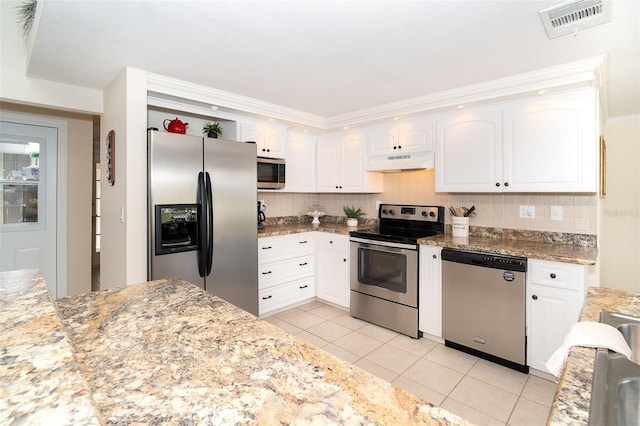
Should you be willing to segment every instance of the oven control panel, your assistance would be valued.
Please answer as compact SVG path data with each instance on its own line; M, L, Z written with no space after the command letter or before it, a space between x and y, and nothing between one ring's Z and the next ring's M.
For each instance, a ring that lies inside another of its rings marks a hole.
M381 219L398 219L418 221L438 222L440 221L444 222L444 208L439 206L424 206L406 205L380 204L379 217Z

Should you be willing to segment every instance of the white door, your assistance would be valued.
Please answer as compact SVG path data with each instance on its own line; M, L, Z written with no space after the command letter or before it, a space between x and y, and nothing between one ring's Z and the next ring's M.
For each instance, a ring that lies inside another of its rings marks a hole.
M57 288L56 217L57 194L56 189L57 163L57 128L0 121L0 202L2 208L0 212L0 271L37 268L41 270L47 282L53 299L58 296Z

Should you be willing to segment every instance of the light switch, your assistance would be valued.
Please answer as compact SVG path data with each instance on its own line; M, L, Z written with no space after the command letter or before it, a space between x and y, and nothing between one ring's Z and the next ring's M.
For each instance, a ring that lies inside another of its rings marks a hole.
M550 220L555 221L562 221L563 219L563 213L562 206L551 206L550 209Z

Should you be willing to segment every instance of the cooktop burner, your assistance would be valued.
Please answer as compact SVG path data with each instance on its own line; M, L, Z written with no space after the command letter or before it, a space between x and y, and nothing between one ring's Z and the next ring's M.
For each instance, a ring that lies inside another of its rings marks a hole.
M416 243L418 239L439 234L444 233L444 220L445 218L444 207L439 206L406 205L388 204L381 204L379 210L378 215L380 223L378 229L365 230L361 231L352 231L349 236L372 239L380 241L384 241L408 243Z

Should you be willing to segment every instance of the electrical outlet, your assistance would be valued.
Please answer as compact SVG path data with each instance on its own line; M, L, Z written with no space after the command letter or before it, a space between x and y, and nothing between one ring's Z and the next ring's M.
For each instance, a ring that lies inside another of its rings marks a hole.
M377 213L379 210L380 204L381 206L381 202L380 200L376 200L375 203L375 208Z
M519 212L519 216L520 218L533 219L535 218L535 206L529 205L520 205Z
M550 220L555 221L562 221L563 219L563 211L562 206L551 206L550 209Z

